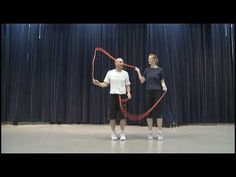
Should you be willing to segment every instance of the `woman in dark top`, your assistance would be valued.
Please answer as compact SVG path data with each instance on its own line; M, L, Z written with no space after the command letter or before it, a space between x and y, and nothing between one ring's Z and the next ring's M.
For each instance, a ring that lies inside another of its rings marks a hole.
M150 66L145 69L144 72L143 76L141 75L140 70L140 69L136 67L135 70L137 71L139 79L142 84L146 81L145 94L145 99L146 111L152 107L162 95L162 90L167 92L167 88L164 79L164 72L163 68L162 68L157 65L158 61L157 55L152 53L148 55L148 62ZM163 119L163 101L160 101L156 108L151 112L147 118L147 122L149 130L148 137L149 141L153 139L153 133L152 128L154 119L157 119L157 124L158 130L157 134L158 140L163 140L162 129L161 131Z

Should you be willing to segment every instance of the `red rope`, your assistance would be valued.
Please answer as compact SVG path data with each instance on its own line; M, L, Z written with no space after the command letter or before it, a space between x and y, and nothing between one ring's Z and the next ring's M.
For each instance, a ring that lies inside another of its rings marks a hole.
M166 93L166 91L164 91L164 93L162 95L152 107L147 111L146 112L139 115L130 114L125 108L124 110L124 106L123 108L121 97L119 95L119 100L120 108L121 112L128 118L131 120L136 121L141 120L148 116L151 112L158 104L164 96Z
M151 112L158 104L164 96L166 94L166 90L162 95L157 101L148 111L144 113L139 115L135 115L131 114L126 110L124 108L122 105L122 103L124 103L128 101L128 99L121 99L120 95L119 97L119 101L120 107L121 112L125 115L125 117L129 118L131 120L136 121L141 120L150 114ZM116 58L115 58L105 50L99 47L98 47L96 48L95 49L95 50L92 62L92 81L94 78L94 69L96 56L96 52L99 51L103 53L108 56L108 58L114 61L115 61ZM124 63L124 65L131 68L135 68L135 66Z
M117 59L115 58L105 50L99 47L98 47L96 48L95 49L95 50L92 62L92 79L94 79L94 67L95 63L94 65L96 57L96 52L99 51L103 53L108 56L108 58L114 61ZM124 64L124 65L131 68L135 68L136 67L125 63Z

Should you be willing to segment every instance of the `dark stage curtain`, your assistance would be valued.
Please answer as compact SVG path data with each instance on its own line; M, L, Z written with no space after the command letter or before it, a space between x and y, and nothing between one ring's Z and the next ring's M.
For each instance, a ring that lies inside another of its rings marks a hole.
M164 116L165 122L190 123L205 123L234 122L235 118L235 28L235 24L1 24L1 122L36 122L104 124L108 123L108 99L109 87L104 89L94 86L91 81L91 64L95 47L102 47L114 56L123 58L125 63L139 67L143 71L148 65L147 59L148 53L153 52L157 53L160 66L164 68L165 80L168 90L165 100L165 107ZM132 99L129 103L129 111L133 114L141 114L144 110L144 85L140 85L136 72L132 69L124 67L130 75ZM98 52L95 64L95 78L103 81L107 71L114 68L114 63L103 54ZM146 124L144 120L134 122L129 120L127 124Z

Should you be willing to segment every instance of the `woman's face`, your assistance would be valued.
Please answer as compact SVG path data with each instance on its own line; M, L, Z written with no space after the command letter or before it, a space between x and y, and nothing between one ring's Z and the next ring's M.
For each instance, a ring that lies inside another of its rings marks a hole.
M151 66L152 65L156 64L156 60L153 56L149 56L148 58L148 62Z

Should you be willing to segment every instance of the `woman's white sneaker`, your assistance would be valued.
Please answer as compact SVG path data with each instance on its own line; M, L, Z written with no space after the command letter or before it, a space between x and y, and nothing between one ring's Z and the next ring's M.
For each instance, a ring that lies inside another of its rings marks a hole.
M148 140L153 140L153 134L154 133L150 132L148 134Z
M120 141L126 141L126 138L124 133L121 133L120 136Z
M163 139L163 135L161 131L158 131L158 132L157 136L158 140L162 141Z

